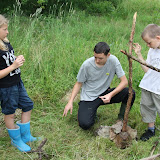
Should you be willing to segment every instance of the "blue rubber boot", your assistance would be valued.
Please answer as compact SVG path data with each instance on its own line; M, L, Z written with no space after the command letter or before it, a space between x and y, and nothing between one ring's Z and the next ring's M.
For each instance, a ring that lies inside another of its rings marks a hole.
M21 121L17 121L16 123L20 128L21 137L24 143L36 141L40 139L40 137L33 137L30 132L30 121L26 123L21 123Z
M8 131L8 133L11 139L11 144L17 148L22 152L27 152L31 150L30 146L29 146L22 141L20 131L20 127L19 126L15 126L18 128L14 129L7 129Z

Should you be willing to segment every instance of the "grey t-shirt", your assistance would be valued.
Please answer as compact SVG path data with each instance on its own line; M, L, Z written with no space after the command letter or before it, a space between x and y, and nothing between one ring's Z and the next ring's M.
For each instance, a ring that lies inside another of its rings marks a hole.
M114 55L110 55L107 60L107 61L104 66L100 67L97 67L95 63L95 59L94 57L88 58L90 59L85 60L80 69L77 76L77 81L83 83L81 91L81 101L92 101L98 97L101 94L108 89L109 86L110 88L110 85L115 75L116 74L118 78L122 77L125 74L119 61Z

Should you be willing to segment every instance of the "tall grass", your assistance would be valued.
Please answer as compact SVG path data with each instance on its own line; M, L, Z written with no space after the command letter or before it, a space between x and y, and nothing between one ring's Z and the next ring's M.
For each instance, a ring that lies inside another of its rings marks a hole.
M142 46L142 55L146 58L148 49L145 44L141 39L140 35L144 27L149 23L155 23L159 24L159 20L157 14L153 14L158 8L159 1L139 1L141 0L128 1L124 0L118 11L109 17L101 16L102 17L90 16L86 16L84 12L79 12L73 11L65 17L60 16L56 18L53 14L46 17L42 16L29 18L22 16L24 15L15 14L10 17L9 34L9 39L15 50L15 55L23 54L26 60L25 64L21 67L22 75L22 79L29 94L35 103L33 113L32 111L31 130L33 135L45 137L48 139L47 144L43 148L50 157L50 159L64 160L103 160L136 160L149 155L151 147L160 133L157 132L155 137L147 142L135 141L129 148L122 150L116 147L114 143L107 139L94 136L94 131L101 125L112 125L116 120L119 109L119 104L115 104L106 106L101 106L98 110L98 118L95 125L88 131L81 130L78 126L77 117L78 99L74 104L73 114L62 119L63 110L67 102L63 98L67 92L71 89L76 81L76 76L81 65L85 59L93 56L93 49L96 43L100 41L104 41L111 45L111 53L118 57L122 65L127 77L128 77L128 58L120 52L121 49L128 50L128 45L132 24L132 20L134 12L138 12L134 42L139 42ZM140 97L140 90L138 85L144 73L142 71L140 66L137 62L133 62L133 87L136 92L136 99L133 108L130 113L129 118L129 124L133 128L137 129L139 138L146 126L142 123L139 109ZM36 153L32 154L23 154L10 145L10 140L4 125L2 122L0 136L0 159L7 160L33 159L37 158ZM31 144L32 149L36 149L40 142ZM115 78L112 84L112 88L120 82ZM160 124L159 123L158 117L156 125ZM154 153L158 153L158 147ZM123 11L124 15L119 15ZM148 9L153 12L148 12Z

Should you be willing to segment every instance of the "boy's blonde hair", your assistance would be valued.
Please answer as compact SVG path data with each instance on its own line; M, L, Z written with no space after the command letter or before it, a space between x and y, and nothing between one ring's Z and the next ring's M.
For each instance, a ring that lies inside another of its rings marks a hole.
M0 49L5 51L9 50L8 49L4 43L5 42L9 42L9 39L8 41L7 37L2 41L0 38ZM9 25L8 24L8 21L4 16L0 14L0 28L5 24ZM4 41L4 42L3 43L3 41Z
M143 38L147 35L151 38L156 38L156 36L160 36L160 26L159 26L155 24L150 24L148 25L147 25L141 35L142 39Z

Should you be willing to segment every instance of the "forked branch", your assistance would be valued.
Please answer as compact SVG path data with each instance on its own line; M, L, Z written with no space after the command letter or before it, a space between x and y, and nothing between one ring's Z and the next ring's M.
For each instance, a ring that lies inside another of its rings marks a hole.
M155 67L153 67L153 66L143 62L139 59L133 56L125 51L121 50L120 52L124 53L125 55L134 60L145 66L158 72L160 72L160 69L159 69Z

